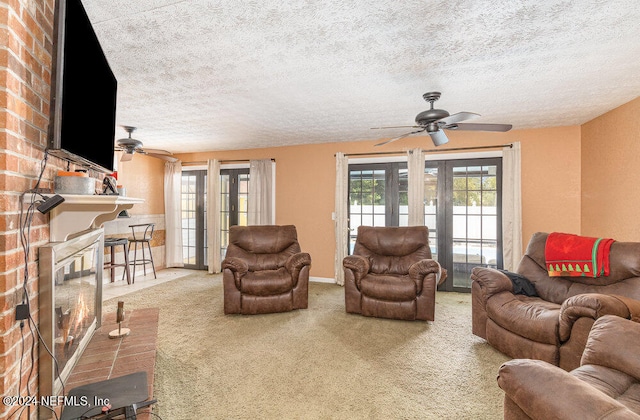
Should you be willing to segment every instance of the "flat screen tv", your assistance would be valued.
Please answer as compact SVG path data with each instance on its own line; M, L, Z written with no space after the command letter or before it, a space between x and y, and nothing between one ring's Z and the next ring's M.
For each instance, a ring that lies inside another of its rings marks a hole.
M86 12L80 0L56 0L54 27L52 83L51 89L50 118L48 134L48 153L87 168L106 173L113 172L114 149L116 122L116 108L117 82Z

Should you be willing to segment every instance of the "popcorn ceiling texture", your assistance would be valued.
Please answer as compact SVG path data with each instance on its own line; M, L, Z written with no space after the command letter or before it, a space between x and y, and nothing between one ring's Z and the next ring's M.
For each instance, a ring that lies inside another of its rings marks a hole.
M309 143L352 141L393 137L407 130L369 130L380 125L412 125L416 114L429 108L421 94L435 89L443 93L435 107L454 112L467 111L483 114L473 122L509 123L518 129L582 124L640 95L640 8L634 0L535 0L531 1L487 0L415 0L376 2L358 0L226 1L198 0L83 0L85 6L119 83L117 124L139 126L136 136L147 147L180 152L254 148ZM117 130L117 138L126 136L124 130Z

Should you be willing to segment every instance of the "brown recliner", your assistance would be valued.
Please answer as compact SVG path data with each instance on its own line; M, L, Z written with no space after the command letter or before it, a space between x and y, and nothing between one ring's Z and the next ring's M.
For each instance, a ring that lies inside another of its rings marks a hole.
M537 419L543 420L552 419L640 419L640 358L638 354L640 347L640 324L612 315L606 315L596 320L588 336L580 367L568 372L543 361L527 359L517 359L506 362L499 370L498 384L505 393L504 402L504 419L512 420Z
M346 311L367 316L408 320L434 320L435 304L435 294L438 283L446 278L446 273L435 260L431 259L431 253L428 243L428 230L425 226L407 227L377 227L359 226L353 254L343 259L345 278L345 301Z
M548 233L536 233L532 237L516 272L527 278L535 287L536 296L514 294L513 283L505 274L495 269L477 267L472 270L472 331L504 354L514 358L526 358L543 360L567 370L578 368L590 329L597 318L607 314L629 319L640 312L640 243L614 242L610 250L610 275L596 278L586 277L549 277L545 262L545 246Z
M302 253L297 238L297 232L295 226L264 225L266 226L231 226L229 232L229 243L225 258L222 263L225 314L252 314L282 312L307 308L308 304L308 284L311 259L309 253Z

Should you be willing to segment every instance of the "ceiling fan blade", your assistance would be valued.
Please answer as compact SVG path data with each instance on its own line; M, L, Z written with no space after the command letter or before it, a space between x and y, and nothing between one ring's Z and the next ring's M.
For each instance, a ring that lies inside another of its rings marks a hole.
M411 135L419 133L425 131L424 127L423 129L411 132L385 141L374 145L375 146L381 146L392 142L406 137Z
M386 129L405 128L419 128L422 126L411 125L413 126L391 126L375 127L369 128L372 129Z
M133 157L133 153L128 153L126 152L122 154L120 161L123 162L127 161L131 161Z
M496 124L474 123L461 123L459 124L453 124L442 127L443 128L453 130L479 131L485 131L504 132L508 131L512 129L512 124Z
M434 122L441 126L453 124L463 121L475 118L480 117L480 114L468 112L460 112L447 116L449 117L442 118Z
M171 156L172 154L171 152L164 150L160 149L156 149L144 148L142 153L151 154L164 155Z
M438 131L430 132L428 133L432 140L435 146L439 146L445 144L449 142L449 140L443 130L436 130Z
M149 152L145 153L145 154L152 157L157 158L170 162L176 162L178 159L172 156L164 154L152 153L147 153Z

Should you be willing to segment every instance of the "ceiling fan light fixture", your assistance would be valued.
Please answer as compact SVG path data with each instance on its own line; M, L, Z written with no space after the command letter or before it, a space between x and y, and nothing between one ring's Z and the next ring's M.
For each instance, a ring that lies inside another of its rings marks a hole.
M449 142L449 140L445 133L441 130L436 130L438 131L430 132L428 133L432 140L435 146L440 146Z

